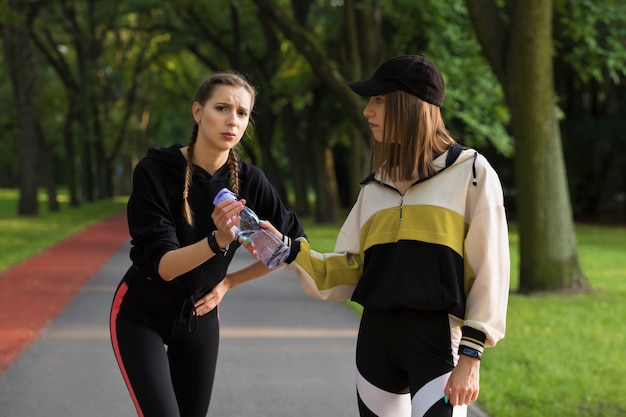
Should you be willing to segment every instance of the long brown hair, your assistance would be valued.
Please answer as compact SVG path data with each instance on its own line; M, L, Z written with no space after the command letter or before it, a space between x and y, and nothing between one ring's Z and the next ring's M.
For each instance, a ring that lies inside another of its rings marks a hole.
M216 73L204 80L199 86L193 98L193 102L198 102L202 107L211 98L216 87L225 85L235 87L242 87L251 94L251 111L253 107L256 95L256 90L242 75L233 73ZM188 193L192 182L193 172L193 161L195 146L198 135L198 124L194 123L188 144L187 157L187 161L185 171L185 180L183 192L183 214L188 224L193 225L193 214L190 206L188 202ZM235 195L239 196L239 158L236 150L237 146L230 149L227 163L229 170L229 187Z
M371 164L373 172L381 172L384 179L395 181L419 180L429 177L437 173L433 163L434 159L455 143L445 127L439 107L426 102L411 94L399 90L385 95L385 113L383 135L382 142L373 141L371 156Z

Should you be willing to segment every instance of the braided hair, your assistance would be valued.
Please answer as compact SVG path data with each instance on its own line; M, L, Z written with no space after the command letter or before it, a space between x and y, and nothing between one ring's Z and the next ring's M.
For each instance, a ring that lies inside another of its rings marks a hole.
M216 87L225 85L235 87L242 87L250 93L251 97L251 106L253 108L256 95L256 89L242 75L233 73L216 73L203 81L199 86L194 96L193 102L197 102L203 106L211 97ZM188 224L193 225L193 213L189 204L188 199L189 190L192 182L193 172L193 162L194 152L199 130L198 123L194 123L188 145L185 172L185 179L183 191L183 215ZM228 158L229 178L229 187L236 196L239 196L239 157L236 150L237 146L230 149Z

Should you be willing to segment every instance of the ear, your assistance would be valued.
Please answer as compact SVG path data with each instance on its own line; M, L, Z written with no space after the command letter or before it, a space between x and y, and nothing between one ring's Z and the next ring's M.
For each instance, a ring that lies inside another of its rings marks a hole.
M197 125L198 124L199 124L201 117L202 107L199 102L194 102L192 106L192 115Z

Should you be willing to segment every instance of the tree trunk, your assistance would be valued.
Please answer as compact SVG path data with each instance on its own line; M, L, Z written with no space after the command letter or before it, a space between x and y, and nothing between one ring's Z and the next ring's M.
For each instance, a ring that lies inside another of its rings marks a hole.
M345 27L348 51L348 61L345 66L348 69L344 72L352 80L357 80L362 78L361 63L356 11L354 5L359 0L345 0L343 7ZM353 202L357 200L359 189L358 185L361 179L363 169L361 155L363 150L364 144L359 131L351 125L347 133L351 150L347 172L350 188L339 196L342 198L341 205L345 207L350 207Z
M480 42L486 56L503 86L511 117L511 128L516 144L515 158L517 194L517 206L520 241L520 291L525 293L537 291L552 291L564 289L585 289L589 285L579 265L574 228L555 102L552 55L552 0L514 0L508 28L501 19L495 1L465 0Z
M358 80L363 78L363 61L361 57L362 53L369 57L378 40L375 35L379 33L374 29L379 27L376 23L376 18L379 14L372 13L370 2L359 0L346 0L343 7L348 53L345 75L351 80ZM350 208L356 200L360 189L359 184L368 170L369 161L362 156L368 153L369 148L363 138L370 138L359 129L353 125L348 127L347 134L350 145L350 153L348 159L348 168L347 172L349 188L341 193L341 205ZM359 33L368 33L361 41ZM368 30L359 30L364 26ZM365 9L368 13L362 13Z
M315 138L311 142L316 193L315 208L315 221L318 223L335 223L339 221L339 203L338 188L335 173L334 158L333 160L332 150L328 145L326 138L327 130L323 108L323 102L326 95L323 88L319 88L314 91L313 102L309 111L308 131L310 137Z
M95 202L95 189L94 172L96 168L94 157L95 133L93 129L94 125L92 117L94 113L92 109L92 96L95 85L92 75L92 71L94 71L94 62L91 61L92 52L82 51L83 45L77 45L78 53L78 61L80 83L81 87L79 91L81 105L79 110L80 114L79 129L79 141L81 152L81 168L80 177L83 200L87 202Z
M76 149L74 139L73 126L78 123L79 116L77 107L78 107L76 100L73 98L73 94L69 93L70 98L68 105L68 110L65 118L63 132L63 138L65 157L65 171L66 183L68 188L69 202L69 207L79 207L81 202L78 195L78 187L76 170Z
M274 131L275 133L276 118L268 101L272 97L268 94L267 98L262 96L257 98L257 109L264 116L257 119L255 129L257 139L259 142L262 160L262 167L264 172L279 194L283 201L288 201L287 191L283 175L279 168L277 163L272 153Z
M622 158L621 161L620 168L618 172L622 172L622 194L626 196L626 158ZM625 202L623 198L621 201L621 216L623 216L626 220L626 200ZM626 152L626 146L623 145L621 148L623 149L623 152Z
M16 16L15 20L6 24L3 30L4 34L5 58L11 79L15 98L18 108L20 131L19 153L20 167L20 188L18 208L18 215L38 215L37 188L37 169L36 165L38 144L37 135L35 110L32 99L34 91L34 67L30 42L24 16L20 9L22 5L20 0L9 0L9 7Z
M300 130L296 124L297 120L292 102L289 102L284 104L281 111L282 131L285 138L284 143L287 156L290 162L291 173L290 178L295 200L292 208L297 212L300 217L306 217L311 215L311 208L308 199L307 172L306 168L311 165L303 162L303 155L306 155L310 146L303 146L304 140L300 134Z
M366 176L369 169L369 161L367 157L369 154L369 146L366 146L362 139L362 134L358 129L351 125L348 129L348 135L350 139L351 147L351 152L349 160L350 174L350 188L348 193L342 200L342 205L349 208L356 202L360 189L360 183Z
M41 166L38 174L43 180L46 189L48 201L48 208L49 212L58 212L60 209L57 192L57 186L56 163L55 165L53 154L46 143L40 123L37 123L36 127L39 152L39 158Z
M296 19L287 13L272 0L254 0L261 14L285 35L308 61L317 78L333 95L354 127L349 130L349 138L352 144L352 154L350 159L349 182L354 185L345 199L354 202L359 190L358 184L367 170L370 134L362 115L363 101L347 85L346 81L336 68L336 64L326 55L325 51L306 28L300 19ZM347 62L344 66L350 78L355 79L362 76L361 54L365 54L368 61L379 61L377 54L384 55L384 50L377 47L381 45L380 28L380 6L377 0L347 0L344 5L344 16L348 45ZM319 170L322 166L327 170L331 168L320 160L313 169ZM357 35L363 31L367 31L365 44ZM327 157L332 157L332 152L328 152ZM336 185L336 179L334 175L332 180ZM321 212L318 206L316 213ZM318 184L324 187L328 184ZM318 200L324 196L318 195ZM323 158L321 152L318 157Z

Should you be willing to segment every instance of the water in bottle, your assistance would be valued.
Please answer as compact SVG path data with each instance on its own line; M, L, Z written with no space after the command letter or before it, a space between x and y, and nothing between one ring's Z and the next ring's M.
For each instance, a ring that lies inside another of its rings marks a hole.
M263 228L259 224L259 219L255 212L245 205L244 209L239 213L240 221L239 225L234 227L236 234L240 237L245 238L249 238L253 244L259 258L270 270L283 263L290 253L290 249L279 239L275 235ZM224 188L218 192L213 202L216 206L220 202L228 200L237 200L236 196L229 190Z

